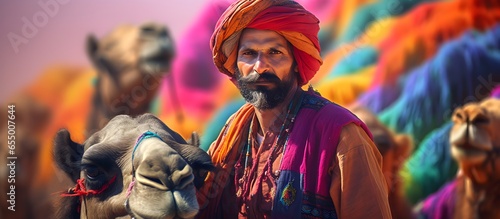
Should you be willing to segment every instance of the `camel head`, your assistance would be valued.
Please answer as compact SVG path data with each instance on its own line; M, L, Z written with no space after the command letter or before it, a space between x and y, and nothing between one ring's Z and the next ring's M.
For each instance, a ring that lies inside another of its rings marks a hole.
M62 196L68 197L62 197L59 216L63 218L112 218L128 216L135 218L193 218L197 213L199 209L196 197L196 188L202 186L205 176L213 167L210 156L205 152L196 146L188 144L180 135L170 129L158 119L149 113L134 118L124 115L116 116L105 127L88 138L82 145L71 140L69 131L63 130L59 131L55 138L54 158L57 164L77 185Z
M391 187L391 192L397 188L392 188L395 184L399 182L398 173L406 160L410 155L413 149L413 143L410 136L403 134L397 134L381 123L375 114L365 107L358 105L353 105L350 109L357 117L365 123L372 134L374 142L383 158L383 162L382 169L387 182Z
M483 184L491 182L497 182L500 178L500 136L498 130L500 127L500 99L489 98L477 103L470 103L456 109L451 117L454 124L450 133L451 154L457 161L463 174L477 184Z
M402 182L399 172L410 155L413 149L413 143L411 137L405 134L396 134L387 127L383 125L374 113L368 109L360 105L355 104L350 107L350 110L361 120L365 123L372 134L374 142L382 156L382 170L389 189L388 197L392 216L395 218L412 218L410 205L404 196Z
M160 80L170 69L172 60L174 56L174 43L166 27L155 23L146 23L139 26L125 25L119 26L109 34L98 40L94 35L89 35L87 39L87 53L94 67L97 71L96 90L96 94L94 100L95 104L99 104L107 118L104 124L113 117L120 114L139 115L147 112L149 104L156 94L160 86Z

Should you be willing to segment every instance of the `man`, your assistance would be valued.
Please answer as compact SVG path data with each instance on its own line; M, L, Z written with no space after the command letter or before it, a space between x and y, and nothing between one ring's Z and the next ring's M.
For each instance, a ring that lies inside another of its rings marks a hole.
M387 186L381 170L382 157L371 139L371 135L364 124L347 110L330 102L311 91L305 91L301 89L314 75L321 64L317 34L319 29L319 20L296 2L284 0L241 0L232 4L219 19L211 43L214 61L219 70L232 78L247 103L231 116L215 142L211 145L209 152L216 167L215 171L210 173L203 188L198 193L200 208L199 218L385 218L391 218L387 197Z

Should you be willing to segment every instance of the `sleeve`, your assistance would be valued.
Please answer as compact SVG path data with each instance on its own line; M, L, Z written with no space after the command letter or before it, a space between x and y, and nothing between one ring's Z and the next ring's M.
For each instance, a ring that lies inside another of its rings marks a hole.
M332 176L332 181L330 187L330 195L333 201L339 218L391 218L390 208L388 202L388 188L382 170L382 157L373 142L362 128L352 123L343 127L339 140L336 157L336 159L329 169Z

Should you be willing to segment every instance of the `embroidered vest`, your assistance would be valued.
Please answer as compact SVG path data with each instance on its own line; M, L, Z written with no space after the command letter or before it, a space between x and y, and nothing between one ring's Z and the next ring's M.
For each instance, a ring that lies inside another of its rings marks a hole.
M362 127L369 136L372 137L366 126L353 114L344 108L310 92L307 92L303 100L301 109L298 113L287 143L282 163L280 176L276 183L277 187L274 199L273 210L273 218L337 218L335 207L329 192L331 177L328 173L329 168L336 156L336 151L342 129L346 125L350 123L354 123Z

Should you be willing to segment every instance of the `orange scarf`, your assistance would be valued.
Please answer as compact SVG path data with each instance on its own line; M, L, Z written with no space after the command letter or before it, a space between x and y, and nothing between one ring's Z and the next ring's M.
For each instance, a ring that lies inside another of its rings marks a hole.
M217 169L213 172L209 172L205 180L204 186L200 188L197 194L201 211L211 202L214 202L206 209L201 213L207 217L202 216L198 218L208 218L212 216L215 211L220 199L223 187L228 183L230 173L236 162L241 149L232 149L235 147L240 147L246 139L241 136L246 136L252 116L254 115L254 108L251 104L246 103L230 118L226 124L228 127L221 132L216 140L212 145L217 147L211 147L209 151L211 155L213 164Z

